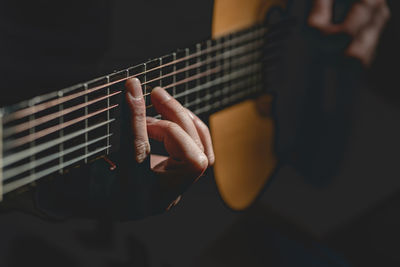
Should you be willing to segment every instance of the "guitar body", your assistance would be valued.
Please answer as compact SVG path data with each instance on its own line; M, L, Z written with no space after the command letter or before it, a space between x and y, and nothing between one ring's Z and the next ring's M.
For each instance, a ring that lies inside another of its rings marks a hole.
M212 115L210 119L210 124L216 157L216 162L214 167L216 183L223 199L228 206L237 211L247 207L253 202L274 172L277 162L274 152L274 122L269 112L259 112L255 100L248 100ZM285 1L273 0L268 1L262 0L215 0L213 23L213 37L218 37L222 35L242 29L263 21L268 12L272 8L285 6ZM263 97L263 104L267 109L271 109L272 97Z

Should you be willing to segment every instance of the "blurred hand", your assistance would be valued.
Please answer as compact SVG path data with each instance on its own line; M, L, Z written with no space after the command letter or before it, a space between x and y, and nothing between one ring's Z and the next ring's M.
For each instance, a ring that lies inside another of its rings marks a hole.
M329 35L345 33L352 37L352 41L345 51L346 55L352 57L359 59L365 66L369 66L373 60L375 55L375 51L382 31L386 23L390 16L390 12L386 2L386 0L360 0L352 6L343 23L337 24L332 23L333 8L334 0L314 0L313 7L308 19L309 25L318 29L323 33Z
M214 155L210 133L207 126L196 116L184 107L163 89L159 87L153 89L151 95L151 101L157 111L164 119L160 120L146 116L146 109L140 82L137 78L127 80L126 85L127 90L126 99L130 107L132 118L132 130L134 137L134 142L133 146L137 162L142 163L149 155L151 151L149 141L149 137L163 143L170 157L155 156L152 160L151 168L160 178L160 182L165 190L169 191L167 194L179 198L173 204L180 200L180 195L186 188L200 177L208 167L214 163Z

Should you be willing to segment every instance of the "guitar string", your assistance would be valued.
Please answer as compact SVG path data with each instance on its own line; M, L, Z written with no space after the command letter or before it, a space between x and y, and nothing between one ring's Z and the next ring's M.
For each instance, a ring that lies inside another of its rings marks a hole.
M18 125L3 129L3 138L6 138L13 134L17 134L24 131L50 121L69 114L73 112L83 108L87 106L89 106L100 101L105 100L121 93L123 91L116 91L116 92L106 95L78 105L70 107L71 108L64 109L54 113L40 117L36 119L25 122Z
M6 137L10 135L12 130L18 130L13 132L15 134L19 133L18 129L21 128L24 130L40 125L40 123L48 122L50 118L55 119L61 115L65 115L71 112L87 106L96 102L100 101L102 99L95 99L89 103L84 103L80 105L58 112L51 114L47 116L38 118L38 119L26 122L21 125L14 126L11 129L7 128L4 130L7 134ZM194 80L204 76L206 76L219 71L220 65L219 67L210 70L210 72L204 72L197 75L192 76L187 79L181 80L177 82L165 87L165 89L170 89L168 88L174 87L192 80ZM234 63L237 64L241 64L244 58L247 61L254 59L262 54L259 52L254 52L247 54L242 54L240 58L235 58ZM114 95L118 94L122 91L118 91L113 94ZM69 122L65 122L62 124L58 124L61 126ZM149 95L151 93L148 93L143 96ZM9 146L5 146L7 150ZM179 95L174 97L181 97ZM222 68L226 68L223 65ZM190 92L186 93L190 95ZM107 97L101 97L104 99ZM26 136L22 138L28 138Z
M90 141L70 148L59 153L55 153L32 162L24 164L12 169L5 171L3 175L4 181L11 179L17 175L21 174L32 169L31 167L33 164L36 168L60 157L68 154L78 150L86 146L96 143L109 137L113 134L109 134ZM236 99L251 92L256 92L261 85L260 81L256 81L254 85L248 89L240 91L238 89L242 88L247 85L249 81L252 81L252 77L250 77L237 83L232 87L230 89L231 93L237 91L237 92L230 95L230 98ZM200 109L194 110L195 115L200 115L207 112L213 108L220 105L220 103L216 102L214 104L205 106ZM218 94L215 93L210 96L205 96L202 100L207 100L212 99L213 96L218 97L221 93L221 89ZM196 102L192 102L185 106L185 108L189 108L195 104L198 104L197 100Z
M47 129L22 137L18 139L9 141L4 143L4 152L8 149L14 148L32 141L45 136L55 131L62 129L75 123L83 120L87 117L92 117L110 109L114 108L118 105L114 105L114 106L91 113L86 116L77 118L73 120L68 121L62 124L59 124ZM191 77L180 81L182 83L184 83L195 80L202 77L206 76L213 72L213 73L217 73L222 68L219 67L215 69L211 69L208 71ZM179 95L178 98L179 101L179 97L183 97L184 95L188 95L192 93L196 90L200 90L207 87L212 86L212 83L209 83L209 85L203 86L202 84L199 88L195 88L185 94ZM168 89L174 86L169 85L165 87ZM221 78L218 81L224 82L224 78ZM258 62L254 64L259 64ZM244 67L244 72L246 69ZM242 69L243 72L243 66Z
M224 105L229 105L235 101L239 96L249 96L253 93L258 93L254 90L253 86L249 87L246 85L250 85L253 78L252 76L248 76L247 78L243 79L244 74L241 79L236 83L229 88L229 97L224 99L220 100L216 100L218 97L222 95L222 90L216 91L207 95L206 95L184 105L184 107L189 109L197 115L202 115L214 109L219 108L223 108ZM195 109L191 108L206 102L206 101L215 99L216 101L212 104L208 104L203 107ZM252 82L261 87L262 81L259 77ZM246 90L239 90L243 88L246 88ZM236 79L241 77L235 77Z
M254 85L250 87L249 87L247 92L243 91L240 91L230 96L230 98L233 98L235 102L237 100L235 99L240 99L244 96L248 95L250 91L251 92L256 92L261 89L262 83L259 84ZM193 111L196 115L201 116L206 114L210 112L210 110L211 110L222 107L220 102L215 102L214 104L205 106L201 108L199 108ZM227 105L229 105L228 102Z
M138 73L128 77L125 77L121 79L97 86L88 90L85 92L81 92L66 96L60 98L56 100L51 100L47 102L36 105L18 110L8 114L4 114L4 123L7 123L13 120L19 119L29 115L29 114L41 111L71 100L71 99L76 98L103 88L126 80L130 78L137 77L141 75L147 74L151 72L167 66L175 64L182 61L212 52L225 47L226 46L231 46L236 43L241 41L250 35L250 37L255 37L257 38L249 41L260 40L258 39L265 36L261 35L266 33L266 29L261 27L261 34L258 32L251 32L244 35L233 38L216 46L211 47L187 56L153 68L145 72ZM142 66L144 64L140 64L140 65L126 69L126 70L118 72L88 82L84 84L86 84L103 79L107 77L115 75L119 73L128 71ZM67 88L62 90L64 95L66 91L79 89L79 86L74 86L73 89ZM39 99L42 97L38 97L34 99ZM272 42L268 44L272 44ZM148 63L152 61L146 62Z
M185 105L184 107L189 109L194 106L197 105L201 104L203 102L216 98L220 96L222 90L218 90L214 92L204 96L205 97L196 98L196 100ZM232 91L230 88L230 95L227 99L228 102L230 98L234 97L232 93L237 89L239 89L246 85L252 77L250 78L242 79L233 85L232 86ZM247 74L249 73L245 73L244 75L238 75L228 80L229 79L219 82L222 83L226 82L230 80L231 81L236 79L241 78ZM217 104L213 103L215 104L206 106L204 108L208 107L210 108ZM245 90L242 92L247 93L251 90ZM214 84L210 86L213 86L217 84ZM226 99L223 99L222 102Z
M41 171L32 175L21 178L18 180L7 183L4 186L4 192L6 193L20 187L35 181L43 177L59 171L59 164L49 168ZM105 146L94 151L76 158L69 161L65 162L64 167L67 167L83 159L99 153L111 147L112 146ZM239 91L238 93L234 94L234 98L238 98L238 96L245 93L245 91ZM200 114L208 111L206 110L202 111L199 109L196 113L198 115L202 115ZM251 87L256 89L259 88L262 84L256 84ZM92 140L93 144L96 141L98 142L99 140ZM82 147L87 144L81 144ZM250 91L256 91L255 89ZM10 178L5 179L9 180ZM106 136L102 138L106 138Z
M174 75L203 66L217 61L221 59L227 59L227 55L230 57L236 56L240 57L242 55L241 52L245 51L245 54L246 53L252 49L256 48L260 48L262 47L258 45L254 48L253 44L248 44L244 46L239 48L237 48L231 55L232 51L226 52L224 53L212 58L201 61L183 68L177 70L167 74L142 83L142 86L145 85L164 79L173 75ZM254 42L257 44L261 44L265 43L261 40L258 40ZM246 50L249 46L251 49Z
M241 77L244 72L244 74L249 73L245 71L246 69L242 70L238 70L234 72L232 72L228 75L217 78L213 80L197 86L180 93L177 94L173 97L177 100L183 103L184 102L179 100L181 100L185 98L185 97L211 87L222 83L227 82L233 79ZM257 65L261 66L261 64L257 63L255 63L251 65ZM174 86L172 85L167 87L167 90L168 89ZM269 71L269 68L268 70L265 71Z
M226 70L226 67L230 67L230 63L224 63L224 65L216 67L217 68L207 70L207 71L194 75L176 82L163 87L166 90L194 80L196 80L200 78L209 75L201 75L204 73L212 73L210 74L217 73L213 70L217 69L220 71ZM176 98L181 97L185 97L192 93L189 88L189 90L186 90L180 94L175 95L174 97ZM243 64L251 62L252 57L247 57L247 55L241 58L245 60L236 63L241 63ZM151 94L151 92L146 94L143 96L147 96ZM253 55L256 54L256 55L260 55L260 53L253 53ZM193 91L196 92L198 91Z
M50 141L44 143L36 146L34 150L30 149L26 149L3 157L2 160L3 169L8 166L12 164L16 163L33 155L39 153L62 143L70 140L81 135L104 126L111 124L115 120L114 118L107 121L96 124L87 128L83 129L77 131Z
M199 51L199 53L209 52L210 50L213 51L222 47L229 46L238 42L245 40L249 37L254 37L257 33L261 32L261 35L267 34L263 36L267 38L277 38L273 36L281 36L287 32L286 26L282 24L283 27L274 27L268 28L264 26L266 25L259 24L242 31L232 34L233 36L229 41L217 46L207 46L206 50ZM82 83L77 85L62 89L62 90L50 93L45 94L26 101L23 101L17 104L8 107L6 108L13 111L1 110L5 115L20 111L20 109L23 109L29 105L35 105L41 102L46 101L52 98L59 96L59 94L66 94L70 92L80 88L82 85ZM113 76L116 72L87 82L85 82L89 84L104 79L108 76ZM189 59L199 55L200 54L196 53L183 58L179 58L176 60L181 61ZM161 58L171 57L178 52L183 51L182 49L175 52ZM206 41L216 41L226 38L226 37L220 37L216 39ZM175 64L177 62L174 60L165 65ZM132 69L140 66L144 64L140 64L128 69ZM164 65L160 66L157 66L156 69L166 66ZM151 60L145 63L148 63L155 60Z
M15 163L23 159L32 155L34 153L30 153L29 154L30 150L26 151L22 151L16 158L14 155L6 156L3 161L3 168L7 166L8 165ZM42 151L51 147L51 145L56 145L59 143L64 142L72 138L78 136L75 134L74 136L68 135L64 136L64 138L60 138L54 142L54 141L47 142L51 144L47 145L46 146L47 143L42 144L40 148L41 149L37 149L37 153ZM207 86L213 86L227 81L227 79L221 79L220 78L219 83L210 84ZM245 69L250 69L250 71L243 73L249 75L253 72L251 70L255 70L255 68L253 67L248 67ZM236 79L240 77L240 75L232 75L231 77L232 79ZM80 134L81 134L85 133L81 129ZM17 168L19 167L14 167Z
M8 142L4 142L3 147L3 151L7 151L7 150L15 148L36 140L40 138L44 137L52 133L60 130L84 120L100 114L104 112L115 108L120 105L116 104L115 105L102 109L74 119L48 128L38 132L33 133L28 135Z
M44 116L22 123L18 125L14 125L9 127L5 127L3 133L3 138L7 138L9 136L26 130L32 127L34 127L46 122L68 114L72 112L90 105L94 103L105 99L113 96L120 93L121 91L105 96L99 98L64 110L59 112ZM196 64L198 63L192 65L187 68L179 69L179 70L143 83L142 82L142 86L160 80L183 72L192 69L202 66L202 65L211 63L221 58L226 57L227 53L226 53L214 58L214 60L206 61L201 64ZM246 47L242 47L236 51L231 55L240 57L246 54L249 50L243 49L248 47Z
M43 177L51 174L60 170L60 166L58 164L52 167L33 174L28 176L9 183L3 185L3 193L6 193L33 182ZM112 146L105 146L89 153L76 158L72 159L68 161L64 162L64 168L74 164L86 158L99 153L111 147Z
M76 146L69 148L58 153L55 153L50 155L33 161L22 165L19 165L18 168L15 168L4 171L3 175L3 179L4 181L12 178L27 171L34 169L42 165L50 162L61 157L85 147L101 141L111 136L113 134L110 134L103 136L87 142L85 142Z
M56 165L55 166L45 169L37 173L32 174L14 181L4 184L4 193L6 193L28 184L33 182L43 177L59 171L61 166ZM94 151L74 159L68 160L70 161L65 162L63 168L70 166L84 159L89 157L100 153L105 151L111 147L110 145L97 149ZM207 112L208 108L202 112L202 108L197 110L197 116L204 112ZM261 86L258 84L251 86L256 89L251 91L255 91ZM244 93L242 90L234 95L237 96ZM87 144L82 144L85 145Z
M225 81L227 79L221 79L221 82ZM69 152L65 152L63 153L61 154L63 155L67 153ZM235 75L231 75L235 78L237 77ZM28 164L31 166L32 166L32 163ZM209 108L206 107L207 111ZM9 177L10 176L7 176L7 180ZM39 164L35 164L35 166L37 165ZM40 176L41 178L40 174L39 176L36 177L39 177ZM60 156L59 154L58 157ZM199 110L198 112L200 112Z

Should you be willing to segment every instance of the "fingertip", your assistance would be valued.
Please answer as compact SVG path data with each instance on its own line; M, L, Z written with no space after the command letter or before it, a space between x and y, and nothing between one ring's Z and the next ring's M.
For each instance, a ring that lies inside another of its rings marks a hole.
M194 168L196 172L199 176L201 175L205 172L209 165L208 157L203 153L202 153L198 155L198 158L194 164Z
M208 156L208 162L209 166L213 166L215 162L215 156L213 152Z
M316 28L318 29L323 28L324 24L325 25L324 20L321 16L313 14L312 14L308 17L307 22L308 26L313 27L311 28Z
M128 95L133 99L131 100L140 100L143 96L143 94L140 80L137 78L131 78L126 81L126 86Z
M151 97L152 101L158 102L162 104L170 100L172 97L166 90L160 87L155 87L152 91L151 93Z

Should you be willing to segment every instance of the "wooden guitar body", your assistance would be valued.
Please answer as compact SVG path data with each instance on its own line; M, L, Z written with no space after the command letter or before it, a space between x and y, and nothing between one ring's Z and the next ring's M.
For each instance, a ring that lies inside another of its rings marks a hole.
M236 210L240 210L249 206L258 195L273 173L278 161L274 154L274 121L271 117L258 111L255 100L248 100L212 115L209 119L216 157L216 161L214 169L216 182L222 198L229 207ZM235 31L242 29L263 21L270 10L277 7L284 8L286 1L274 0L215 0L212 34L214 38ZM272 97L264 97L263 101L267 108L271 108Z

